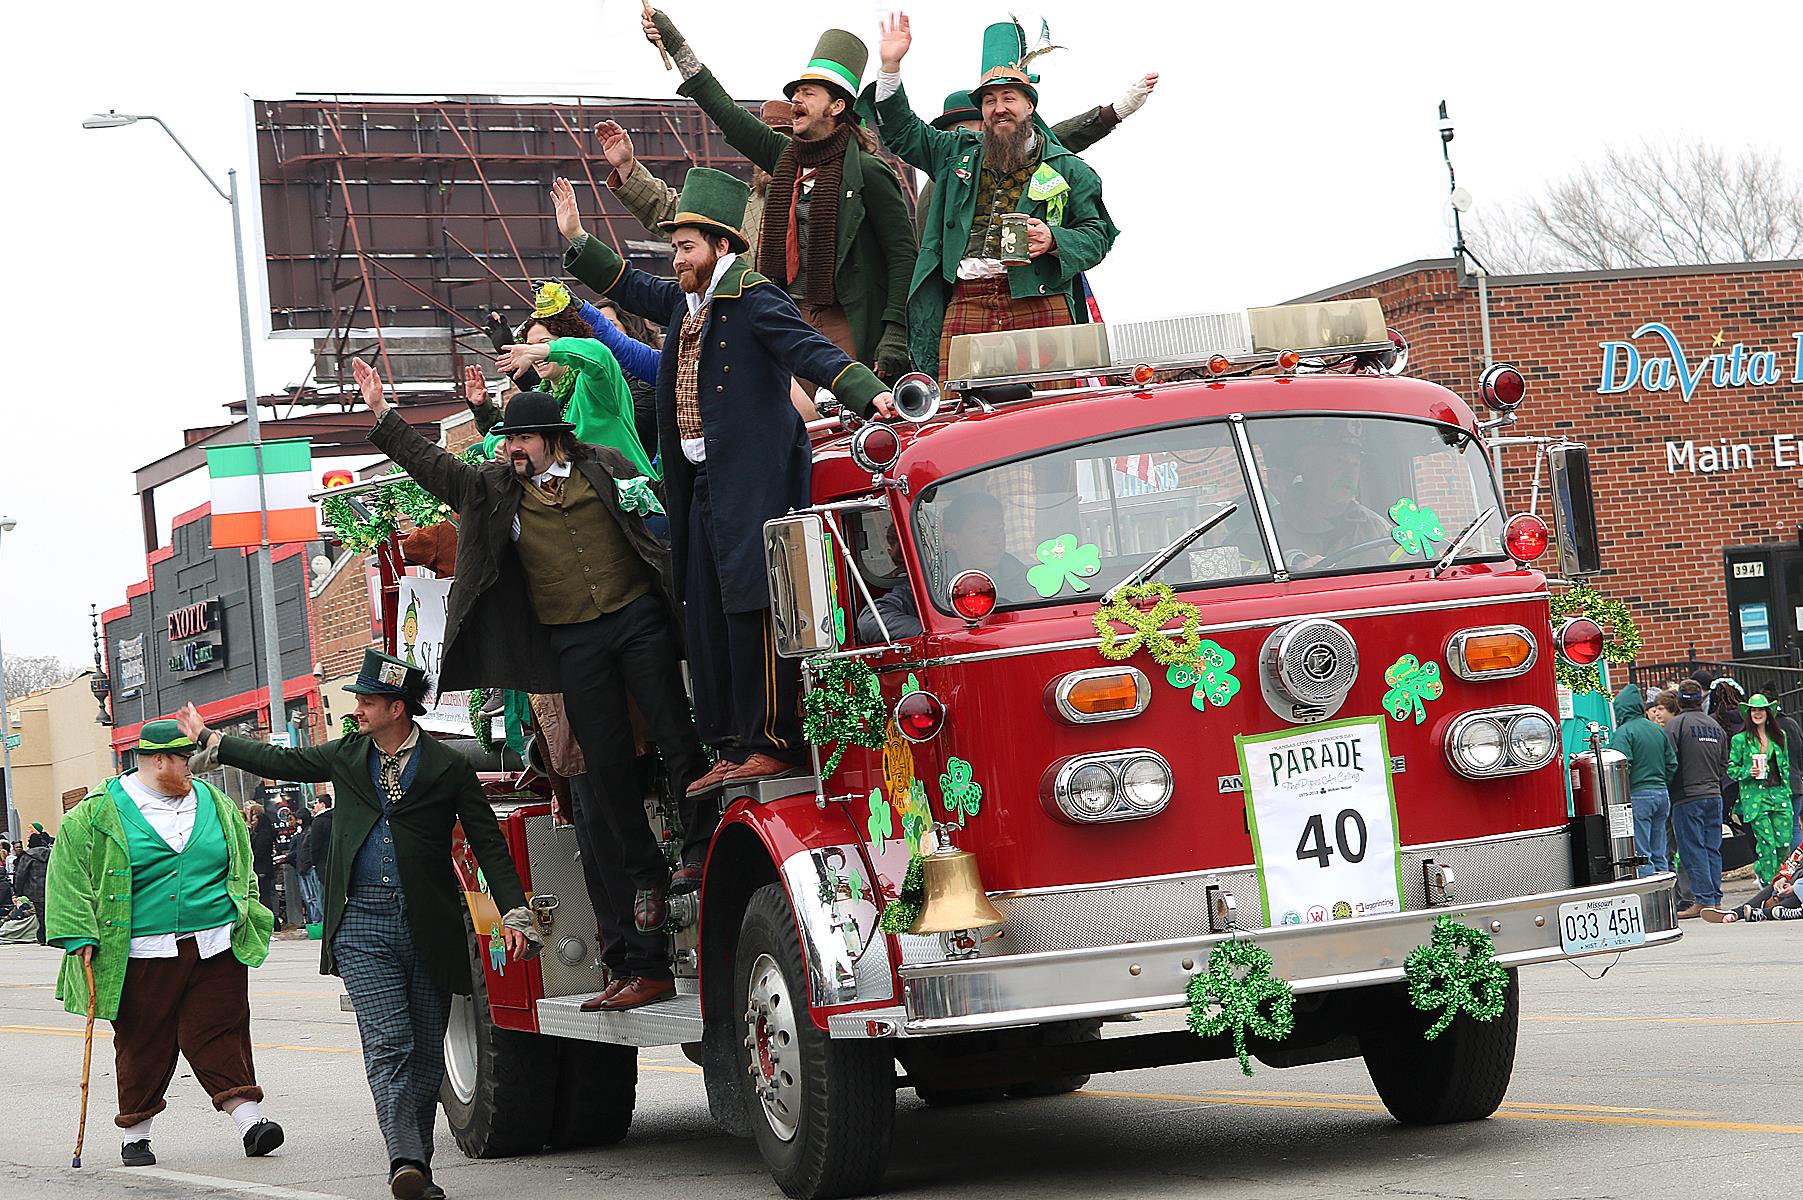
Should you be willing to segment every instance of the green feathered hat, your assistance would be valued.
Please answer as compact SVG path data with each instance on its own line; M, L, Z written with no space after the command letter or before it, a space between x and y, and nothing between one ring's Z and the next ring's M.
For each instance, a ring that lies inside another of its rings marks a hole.
M982 58L979 83L969 91L973 103L980 106L982 91L994 86L1015 86L1025 92L1036 108L1039 102L1035 85L1039 82L1039 75L1027 71L1028 65L1039 56L1059 47L1051 44L1049 29L1042 23L1040 47L1028 51L1025 30L1013 19L992 24L985 29L982 46Z
M981 114L968 91L959 90L948 93L945 99L942 113L931 122L932 126L942 130L946 130L961 122L981 119Z
M784 95L792 99L795 91L801 84L810 82L824 85L849 106L855 104L862 74L868 62L868 48L861 38L843 29L829 29L820 36L812 57L799 76L785 87Z
M142 724L135 752L140 755L167 753L190 755L200 748L182 731L178 722L173 719L159 719Z
M694 167L687 172L677 205L677 210L672 219L660 223L659 229L667 233L681 226L694 226L727 238L735 252L742 253L749 249L749 242L741 231L749 192L748 184L736 177L712 168Z

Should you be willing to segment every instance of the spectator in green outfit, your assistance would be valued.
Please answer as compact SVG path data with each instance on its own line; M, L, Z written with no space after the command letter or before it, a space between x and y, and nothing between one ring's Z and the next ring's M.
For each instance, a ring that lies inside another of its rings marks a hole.
M1668 823L1671 809L1670 786L1679 766L1673 743L1646 713L1647 706L1639 687L1630 683L1617 694L1614 705L1617 727L1610 744L1629 760L1629 790L1632 807L1637 854L1645 860L1637 872L1643 876L1669 871Z

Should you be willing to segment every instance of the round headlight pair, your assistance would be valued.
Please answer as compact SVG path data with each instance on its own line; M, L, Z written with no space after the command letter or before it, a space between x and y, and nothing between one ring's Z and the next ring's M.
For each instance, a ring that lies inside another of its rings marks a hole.
M1091 756L1065 763L1056 773L1051 797L1060 813L1072 820L1085 823L1132 819L1154 815L1166 806L1174 789L1171 768L1162 758L1149 751L1132 751L1117 755Z
M1448 732L1446 748L1449 761L1460 773L1474 779L1534 770L1551 761L1557 748L1555 727L1550 717L1530 705L1468 713L1455 720Z

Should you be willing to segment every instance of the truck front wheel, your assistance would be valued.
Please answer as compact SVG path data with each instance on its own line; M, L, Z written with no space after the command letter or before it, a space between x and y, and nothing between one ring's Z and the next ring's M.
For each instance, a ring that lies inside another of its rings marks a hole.
M1421 1035L1432 1019L1411 1006L1404 984L1373 989L1360 1042L1369 1075L1391 1116L1406 1124L1442 1124L1485 1119L1495 1112L1505 1096L1511 1078L1519 1025L1519 984L1516 970L1510 970L1503 1011L1493 1021L1481 1022L1461 1012L1436 1040L1428 1041Z
M492 1020L477 940L466 910L464 920L471 957L472 995L454 997L445 1039L446 1070L439 1097L458 1147L471 1158L507 1157L538 1152L545 1145L555 1094L546 1084L558 1070L558 1057L550 1037L499 1028Z
M830 1039L815 1025L809 1006L808 978L793 913L781 884L769 884L753 894L742 924L734 971L734 1023L746 1113L754 1137L777 1185L788 1196L806 1200L861 1194L874 1190L882 1179L890 1151L894 1113L894 1058L887 1043Z

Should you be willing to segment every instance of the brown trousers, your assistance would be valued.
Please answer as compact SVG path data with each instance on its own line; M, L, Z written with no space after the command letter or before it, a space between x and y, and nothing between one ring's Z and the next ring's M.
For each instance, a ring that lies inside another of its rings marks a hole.
M115 1124L126 1129L166 1109L165 1093L174 1075L179 1054L186 1058L200 1086L208 1092L216 1110L237 1097L260 1102L264 1094L255 1079L249 1028L248 970L230 949L202 961L191 936L178 940L178 957L129 960L117 1018L113 1021L119 1108Z
M800 307L804 320L853 359L858 360L859 356L844 309L838 305L824 306L803 303ZM810 399L814 397L819 385L797 377L797 381Z

